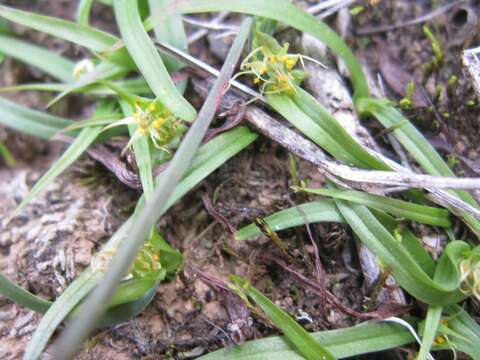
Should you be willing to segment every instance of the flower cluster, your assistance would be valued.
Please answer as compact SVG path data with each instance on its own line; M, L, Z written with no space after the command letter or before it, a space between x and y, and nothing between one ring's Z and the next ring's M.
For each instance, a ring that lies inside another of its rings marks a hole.
M165 146L176 136L178 126L180 122L178 118L173 115L156 101L154 101L148 105L146 109L142 109L137 103L133 119L134 123L138 124L138 129L132 138L133 140L137 136L149 135L153 143L156 147L165 151L169 152Z
M118 121L106 127L106 129L111 127L123 125L135 124L138 126L137 129L124 149L122 153L126 151L133 143L143 136L148 136L155 147L170 154L170 152L167 146L179 133L180 120L160 104L158 100L153 100L147 106L142 106L137 102L135 105L135 111L132 116Z
M157 277L158 273L163 269L160 262L160 251L154 246L148 242L143 247L137 256L133 264L131 272L132 276L136 278L153 277Z
M480 300L480 247L475 247L471 252L465 259L460 262L461 282L460 290L465 293L474 296Z
M243 61L241 65L241 71L235 76L250 75L254 77L253 83L258 85L261 94L267 94L283 93L289 95L293 95L305 77L305 71L295 68L299 61L304 69L304 60L309 60L321 66L325 66L313 58L300 54L288 54L289 44L285 43L282 47L275 38L259 30L261 25L259 24L253 33L252 46L254 49Z
M294 69L300 59L302 62L302 56L297 54L288 54L288 43L276 49L269 48L268 46L261 46L252 51L243 61L241 65L241 72L236 75L254 75L253 82L258 85L262 94L284 93L291 95L296 91L295 87L300 84L304 77L304 71Z

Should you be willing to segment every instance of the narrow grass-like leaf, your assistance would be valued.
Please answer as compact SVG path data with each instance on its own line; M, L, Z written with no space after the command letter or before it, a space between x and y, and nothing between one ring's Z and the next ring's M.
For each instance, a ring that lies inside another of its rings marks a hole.
M436 226L449 227L452 225L449 216L448 210L413 203L401 200L373 194L352 190L330 189L320 189L300 188L301 191L331 197L365 205L369 207L408 219L422 223Z
M90 266L77 278L69 285L50 307L43 317L28 344L23 359L26 360L35 360L39 358L52 335L57 327L67 316L98 283L102 276L102 269ZM118 245L126 236L131 220L127 220L117 231L101 249L106 253L116 249Z
M298 108L290 97L285 95L276 94L267 96L267 101L270 106L284 117L293 125L309 138L336 158L349 164L353 164L358 165L357 159L339 142L333 137L322 129L321 127L299 108Z
M15 130L40 138L48 140L55 134L65 127L74 123L70 120L27 108L2 98L0 98L0 123Z
M113 294L118 283L133 261L148 235L149 231L158 219L167 209L167 202L174 189L187 170L217 110L219 102L227 87L248 36L252 20L246 18L242 23L240 30L228 54L220 74L206 99L196 120L190 128L165 171L160 175L160 179L156 186L151 201L147 202L138 215L129 232L129 237L119 250L119 254L113 259L112 264L102 282L102 286L97 288L87 300L83 306L81 320L73 322L60 339L55 351L57 355L69 357L73 356L77 349L95 325L96 321L104 311L106 302Z
M229 159L253 142L257 137L257 135L244 127L241 127L221 135L199 148L195 157L192 161L189 171L185 175L182 181L176 187L167 203L166 207L169 208L181 197L196 185L202 179L219 167ZM157 177L156 186L160 183Z
M75 130L82 129L88 127L93 127L109 125L122 118L119 114L112 113L110 116L105 116L95 117L83 120L77 121L71 125L66 127L61 130L61 133L69 132Z
M51 304L50 302L32 294L20 286L16 284L9 279L7 277L0 273L0 293L14 302L33 310L37 312L45 312Z
M117 43L118 39L114 36L103 31L94 28L58 18L41 15L16 9L2 5L0 5L0 17L34 29L63 39L85 47L93 51L102 52L108 50Z
M152 162L148 140L148 137L142 136L136 141L134 141L132 145L135 157L135 160L138 168L143 190L147 201L149 201L153 193L154 187L153 169ZM126 101L120 101L125 118L133 115L133 111L130 106ZM138 124L130 124L128 127L130 137L133 137L138 128Z
M106 96L117 95L114 91L103 85L96 83L73 88L71 84L65 83L28 83L19 85L4 87L0 87L0 92L9 92L33 90L34 91L61 92L69 92L76 93L80 92L84 94ZM123 91L137 95L152 95L151 91L147 84L143 78L131 79L113 81L114 85L123 89Z
M95 0L80 0L79 4L77 8L76 17L77 22L81 25L85 26L89 26L90 14L91 8L94 1Z
M445 312L448 316L444 317L439 328L439 332L445 334L447 340L445 345L435 344L435 348L445 349L449 350L453 347L455 350L463 352L469 355L472 359L476 360L480 359L480 348L478 345L480 342L480 325L463 309L457 305L453 305L445 308Z
M332 200L323 200L321 201L307 203L283 210L266 217L263 219L273 231L278 231L305 224L320 222L345 222ZM261 234L261 230L257 227L255 223L253 223L239 230L234 234L235 238L240 241L250 239Z
M137 0L115 0L114 5L115 15L122 38L132 58L159 101L163 104L173 113L177 116L187 121L192 121L196 114L195 109L183 97L176 88L167 71L156 48L143 27L138 8L138 4Z
M6 55L14 58L22 62L37 68L57 79L67 83L73 81L73 75L74 63L50 50L45 49L29 43L14 38L6 35L0 35L0 52Z
M422 337L422 341L419 353L417 357L418 360L425 360L432 357L429 352L432 345L435 339L436 334L438 326L440 322L443 308L440 306L429 306L427 312L424 332Z
M397 110L385 100L377 99L362 99L358 101L359 111L367 114L371 114L379 120L386 129L398 126L392 133L424 170L431 175L444 176L456 176L434 148L416 128ZM464 201L473 206L478 208L479 206L470 193L463 191L449 191ZM464 218L466 222L476 234L480 236L480 222L470 215L464 214Z
M368 85L360 64L353 53L343 40L329 27L311 15L292 4L290 0L244 0L240 1L196 0L174 0L167 6L153 14L151 18L147 20L145 25L148 30L152 28L157 22L161 23L169 16L176 13L182 14L187 13L214 12L226 11L243 13L260 16L276 20L284 23L298 30L312 35L318 38L328 46L331 50L342 58L350 71L355 91L355 98L369 97L369 91Z
M145 309L155 296L157 292L157 284L154 284L151 288L138 299L132 302L125 303L114 307L109 308L107 312L102 317L97 324L97 328L104 328L116 325L127 322L135 317Z
M88 127L83 129L64 153L35 184L27 195L17 207L12 217L14 217L28 204L37 196L42 192L63 172L75 161L76 161L93 142L102 131L102 127L98 126L94 127Z
M182 19L179 14L173 14L160 23L157 23L153 28L156 39L160 41L168 44L186 53L188 52L188 47L187 38ZM164 55L162 58L167 69L171 72L176 71L182 68L183 64L170 56ZM153 14L160 10L171 2L171 0L148 0L150 11Z
M47 108L52 106L59 101L71 93L80 91L102 80L116 79L117 78L126 75L128 71L126 68L110 62L101 62L90 72L81 77L74 83L69 86L63 91L55 97L47 104Z
M399 325L393 324L371 323L365 323L351 327L342 329L311 333L312 337L322 344L337 358L344 358L371 353L398 347L415 341L411 333ZM219 350L200 357L199 360L300 360L305 359L295 351L285 337L269 337L261 339L248 341L240 345Z
M26 83L24 84L1 87L0 92L6 92L29 91L40 91L55 92L59 92L67 90L71 85L67 83Z
M363 146L357 142L331 114L325 109L323 105L319 102L311 95L301 88L297 86L295 92L292 97L293 102L297 105L297 107L311 118L326 133L346 151L353 159L352 164L359 167L363 167L368 169L385 170L390 170L385 164L367 152Z
M232 275L231 274L230 279L234 285L236 291L251 298L262 310L275 326L282 330L286 337L293 345L296 350L308 360L332 360L336 358L317 341L301 326L290 316L254 287L247 281Z
M465 297L458 289L458 283L451 283L445 284L436 282L424 270L417 260L419 256L425 257L425 254L421 254L422 248L418 245L415 252L420 252L420 256L405 247L403 243L404 239L400 241L394 238L390 231L386 229L380 221L365 206L343 201L344 200L336 200L337 206L348 224L363 243L381 260L384 265L391 268L395 277L401 286L408 292L418 299L428 304L435 305L447 305L456 303L460 301Z
M15 165L16 163L16 159L4 143L0 142L0 155L4 160L6 164L6 165L11 167Z

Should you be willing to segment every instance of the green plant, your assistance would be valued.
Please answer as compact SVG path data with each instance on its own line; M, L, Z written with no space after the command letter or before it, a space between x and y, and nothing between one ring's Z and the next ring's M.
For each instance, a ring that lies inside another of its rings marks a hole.
M183 261L181 254L169 246L155 228L155 223L171 205L218 167L255 140L256 134L243 127L231 130L200 146L201 141L217 109L251 29L251 19L244 20L215 85L198 113L184 97L185 82L174 84L171 74L184 66L176 59L160 55L148 33L153 29L155 38L186 52L187 46L180 15L186 13L229 11L261 16L253 27L250 53L243 59L239 75L249 75L270 107L337 160L364 169L393 170L388 164L374 156L344 129L322 104L301 87L304 76L303 61L317 61L300 54L289 53L289 45L278 43L274 36L276 21L318 37L344 61L350 71L354 92L355 107L359 115L374 117L393 134L425 172L439 176L454 176L448 165L417 129L388 100L371 98L365 75L354 54L338 35L327 26L286 0L243 1L191 0L142 1L150 7L148 19L144 17L138 0L104 1L112 6L120 33L120 38L90 26L89 16L93 0L81 0L75 22L43 16L0 6L0 17L64 39L90 50L90 56L76 63L49 51L6 35L0 35L0 52L39 69L58 81L39 84L26 84L2 89L3 91L24 90L54 91L58 93L49 106L73 92L87 95L96 105L96 113L91 117L74 121L23 107L4 99L0 99L0 122L16 130L45 139L61 133L73 139L68 149L36 184L17 210L26 206L93 144L108 141L115 135L128 136L126 150L133 150L143 191L133 214L93 258L89 267L52 303L39 298L0 275L0 292L22 305L45 314L26 350L25 359L38 359L56 328L67 318L73 320L54 348L56 355L71 356L93 327L111 325L135 316L150 302L160 282L178 271ZM451 348L479 357L475 345L480 335L477 324L456 304L471 295L479 297L478 248L465 241L449 241L438 261L434 261L421 242L404 224L407 220L440 227L451 235L452 219L450 212L427 203L425 198L406 193L405 200L338 188L310 189L303 186L294 189L333 198L302 204L262 219L274 231L315 222L337 222L347 224L355 234L375 255L383 267L389 267L399 284L417 300L428 304L426 320L417 327L423 338L418 358L425 359L431 349ZM231 287L250 307L253 301L285 336L246 343L229 353L223 350L207 355L204 359L229 358L288 358L329 359L367 353L409 343L414 339L405 329L385 324L367 324L331 332L310 334L245 280L232 276ZM443 55L438 42L429 30L424 28L433 50L435 66L441 67ZM252 224L234 233L237 240L244 240L260 234L260 228ZM480 222L470 213L457 214L476 234L480 235ZM469 193L455 189L452 195L474 207L479 205ZM166 169L155 180L152 169L168 162ZM402 104L409 107L414 89L412 83Z

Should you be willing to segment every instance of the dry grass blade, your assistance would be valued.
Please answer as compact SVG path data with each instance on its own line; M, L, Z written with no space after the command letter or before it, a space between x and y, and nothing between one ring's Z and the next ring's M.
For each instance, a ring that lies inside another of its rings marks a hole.
M220 75L205 102L196 120L185 137L157 185L151 201L147 202L145 206L138 214L129 232L129 237L120 249L118 254L114 259L101 284L86 301L82 307L80 315L67 329L54 348L54 359L71 358L93 328L105 309L105 305L113 294L118 283L134 259L152 227L161 215L167 210L166 203L175 186L187 170L192 159L220 104L248 36L252 21L248 18L243 21L240 31L233 44L225 61Z

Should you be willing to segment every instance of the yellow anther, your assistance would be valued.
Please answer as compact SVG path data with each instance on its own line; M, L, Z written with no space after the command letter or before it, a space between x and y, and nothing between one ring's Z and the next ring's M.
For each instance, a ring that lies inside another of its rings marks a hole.
M284 74L280 74L277 76L277 80L280 82L288 82L288 79L286 75Z
M148 107L148 109L146 109L150 112L152 112L156 111L156 106L154 102L152 102Z
M259 79L261 78L256 77L258 78L256 78L253 80L254 84L259 84L261 80Z
M297 58L288 58L284 60L285 65L288 70L292 70L293 68L296 64L298 60Z
M156 254L155 253L152 257L153 260L155 261L159 261L160 260L160 256Z
M156 129L160 129L164 123L165 123L166 119L161 117L158 117L153 123L153 127Z
M445 344L447 341L447 340L444 335L440 335L435 338L435 343L441 345Z

